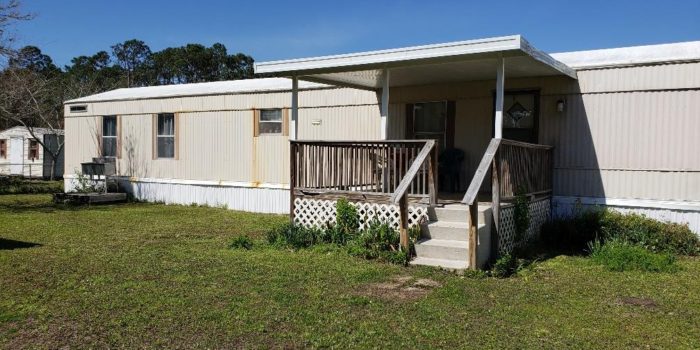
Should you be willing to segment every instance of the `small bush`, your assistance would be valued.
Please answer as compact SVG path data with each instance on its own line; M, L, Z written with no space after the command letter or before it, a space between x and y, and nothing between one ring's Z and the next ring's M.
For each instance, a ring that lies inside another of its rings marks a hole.
M528 228L530 224L529 201L528 197L522 194L525 191L521 189L515 199L514 205L514 209L513 214L516 234L515 241L520 242L526 234Z
M512 276L520 270L521 265L519 261L515 255L509 254L505 254L496 260L492 268L491 272L492 276L500 278L506 278Z
M595 262L604 266L611 271L616 271L620 272L633 270L651 272L673 272L677 270L676 260L674 255L670 253L654 253L643 247L620 240L615 239L604 243L597 241L590 245L591 255L591 259Z
M354 236L359 231L360 223L359 215L356 208L349 203L344 197L336 201L336 226L338 238L345 240L349 237Z
M75 185L73 191L79 193L88 193L101 192L104 190L103 185L97 182L90 179L91 178L81 172L77 171L74 173L76 174Z
M245 236L241 235L234 238L229 247L231 249L242 249L249 250L253 248L253 241L247 236Z
M295 225L290 223L286 223L267 232L267 239L270 244L278 246L288 246L296 249L303 248L307 248L317 243L321 243L320 238L324 235L322 230L316 229L309 229L299 225Z

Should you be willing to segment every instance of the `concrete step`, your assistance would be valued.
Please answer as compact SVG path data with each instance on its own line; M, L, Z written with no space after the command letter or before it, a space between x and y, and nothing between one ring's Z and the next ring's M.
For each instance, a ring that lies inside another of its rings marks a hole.
M425 223L421 227L421 235L423 238L427 238L443 240L447 240L468 241L468 234L469 224L461 222L436 221ZM478 226L479 233L485 232L487 229L485 223Z
M447 205L443 207L437 207L429 210L429 216L432 221L443 221L468 223L468 206L464 205L454 205ZM479 206L479 224L484 223L486 214L490 210L490 206Z
M413 265L429 266L438 267L450 270L464 270L468 268L468 263L465 261L453 260L439 259L418 257L411 261L410 264Z
M468 257L468 242L459 240L420 239L415 246L416 254L417 258L426 258L450 260L467 261Z

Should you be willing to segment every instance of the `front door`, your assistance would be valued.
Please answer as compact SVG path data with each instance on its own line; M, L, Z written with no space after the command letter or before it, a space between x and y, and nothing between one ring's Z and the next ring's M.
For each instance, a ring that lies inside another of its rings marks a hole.
M10 173L13 175L23 175L24 143L24 139L15 137L10 139L10 143L8 148L10 167Z
M539 91L506 91L504 95L503 124L503 138L506 139L531 143L538 143L538 137L539 101Z

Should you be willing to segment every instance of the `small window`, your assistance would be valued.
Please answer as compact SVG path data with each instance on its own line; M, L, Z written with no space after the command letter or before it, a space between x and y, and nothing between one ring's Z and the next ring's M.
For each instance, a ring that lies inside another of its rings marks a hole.
M70 112L73 113L77 113L86 112L87 110L87 105L78 105L74 106L70 106Z
M118 144L117 139L117 116L104 116L102 119L102 157L117 157Z
M29 146L28 159L33 161L39 159L39 144L37 140L33 139L29 141Z
M259 116L259 134L263 135L264 134L282 134L283 127L282 116L282 109L261 109Z
M4 139L0 139L0 159L7 159L7 141Z
M158 114L157 121L157 146L157 158L175 158L175 116L171 112L166 114Z

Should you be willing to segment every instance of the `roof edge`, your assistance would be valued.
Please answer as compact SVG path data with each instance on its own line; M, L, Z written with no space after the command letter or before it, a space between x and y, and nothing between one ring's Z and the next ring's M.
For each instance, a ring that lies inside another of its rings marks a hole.
M399 48L360 52L344 54L271 61L255 63L254 67L256 73L282 73L294 71L302 72L312 70L360 65L388 63L437 57L443 57L459 55L465 55L470 53L515 50L521 49L521 35L504 36L444 43L414 46ZM478 45L482 48L474 49Z
M700 41L683 42L613 48L589 50L576 51L553 53L549 55L562 62L576 70L595 69L630 66L671 63L700 62Z

